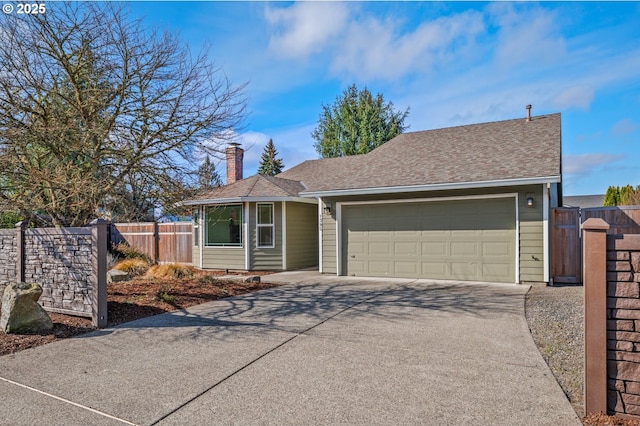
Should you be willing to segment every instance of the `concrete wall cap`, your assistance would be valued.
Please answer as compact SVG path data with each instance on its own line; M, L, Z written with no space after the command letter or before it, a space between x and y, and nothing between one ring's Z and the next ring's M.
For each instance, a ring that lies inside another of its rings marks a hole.
M605 221L601 218L588 218L581 226L581 228L587 230L606 230L610 229L610 225Z

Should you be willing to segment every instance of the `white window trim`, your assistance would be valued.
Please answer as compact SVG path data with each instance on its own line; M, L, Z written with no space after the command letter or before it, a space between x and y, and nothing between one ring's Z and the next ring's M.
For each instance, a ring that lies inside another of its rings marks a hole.
M242 220L240 228L242 233L241 237L241 241L240 245L226 245L208 244L207 237L208 239L208 231L206 213L208 207L219 207L240 206L242 209L242 216L246 215L247 207L242 203L231 203L229 204L223 204L216 206L209 205L203 206L201 219L202 221L202 237L201 241L204 248L223 249L227 249L231 250L236 249L242 249L248 246L246 243L246 232L245 221L244 217L240 220Z
M269 203L256 203L256 249L262 249L275 248L275 236L276 238L275 229L275 207L273 202ZM263 206L266 205L270 205L272 210L271 215L272 220L271 224L260 224L258 214L259 210L259 206ZM266 228L270 227L272 231L272 245L260 245L259 238L259 228Z

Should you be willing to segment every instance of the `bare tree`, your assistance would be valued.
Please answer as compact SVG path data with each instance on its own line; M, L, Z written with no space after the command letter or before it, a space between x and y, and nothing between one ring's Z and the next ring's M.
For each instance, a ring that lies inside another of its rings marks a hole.
M219 154L225 141L242 122L245 115L244 84L234 86L219 68L210 61L206 50L194 56L174 34L147 29L141 21L131 19L124 8L116 3L72 2L49 2L45 15L0 15L0 141L0 200L28 215L43 214L51 218L54 225L80 225L97 216L106 208L117 210L117 205L131 199L170 203L182 197L175 187L189 187L188 178L194 174L193 153Z

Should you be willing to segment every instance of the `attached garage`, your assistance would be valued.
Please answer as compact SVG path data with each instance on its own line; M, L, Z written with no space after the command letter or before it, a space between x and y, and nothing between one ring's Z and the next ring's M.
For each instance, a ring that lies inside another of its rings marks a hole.
M517 211L515 194L505 194L498 198L475 198L467 199L391 201L372 203L341 203L340 207L342 251L339 255L343 275L380 277L384 276L478 281L517 282Z

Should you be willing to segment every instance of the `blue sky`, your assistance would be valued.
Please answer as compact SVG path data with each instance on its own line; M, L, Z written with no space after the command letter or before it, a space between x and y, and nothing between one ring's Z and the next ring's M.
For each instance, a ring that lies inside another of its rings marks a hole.
M410 108L409 132L526 116L525 104L533 104L532 115L562 112L563 181L565 195L604 193L609 185L640 185L640 2L493 2L489 3L471 2L182 2L147 1L130 3L131 15L144 18L145 24L179 33L193 52L208 44L211 57L233 83L247 82L248 114L245 126L236 136L245 148L245 178L255 173L264 146L271 137L287 168L306 160L318 158L310 132L316 127L322 104L330 105L350 83L382 95L398 109ZM224 163L218 163L218 171L224 176Z

